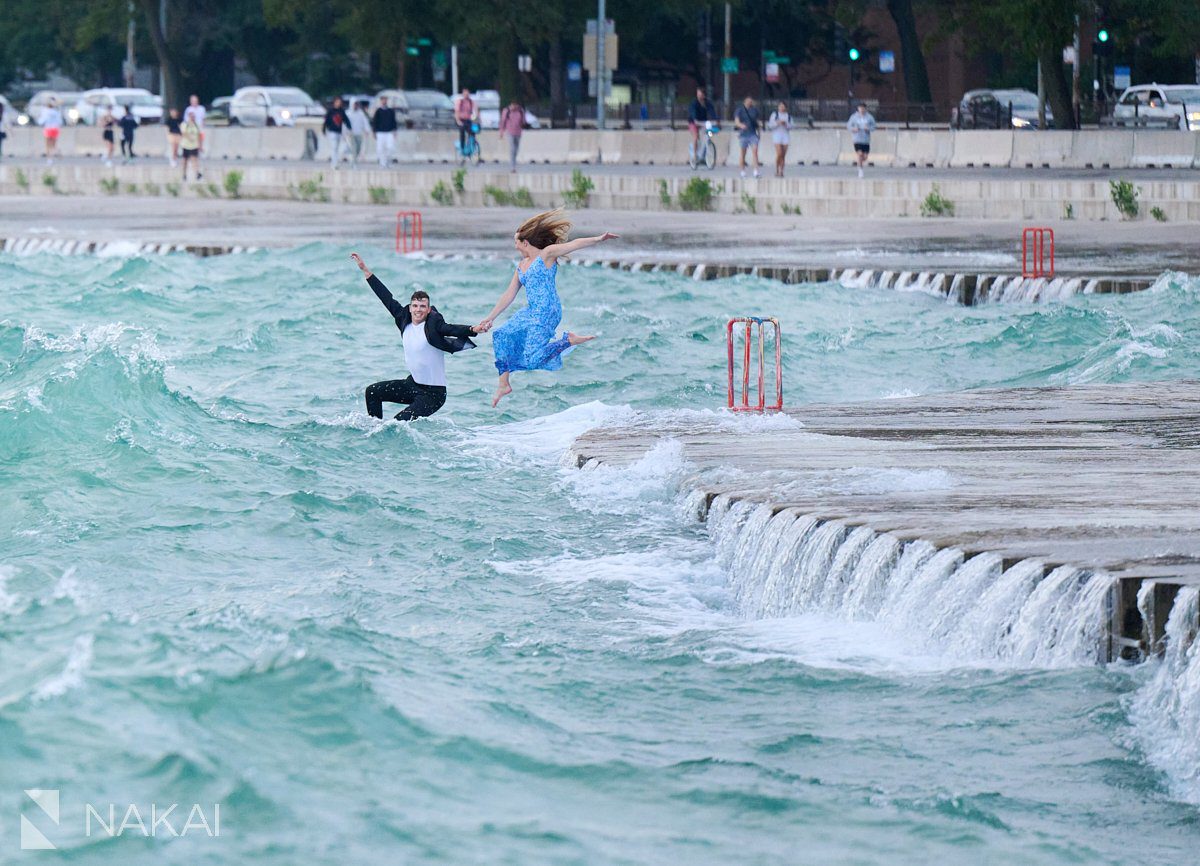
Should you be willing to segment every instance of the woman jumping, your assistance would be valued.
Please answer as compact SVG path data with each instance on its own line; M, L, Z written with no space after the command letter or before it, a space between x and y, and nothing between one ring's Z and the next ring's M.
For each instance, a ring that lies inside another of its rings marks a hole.
M607 232L599 236L566 241L571 225L559 209L536 215L522 224L514 235L515 247L522 257L508 287L487 317L477 326L479 330L489 330L495 318L511 304L522 285L526 288L527 305L493 333L493 347L499 380L492 404L494 408L512 390L509 380L511 372L530 370L559 370L562 366L562 355L571 348L595 338L567 332L556 339L555 331L562 319L562 307L555 285L558 258L618 236Z

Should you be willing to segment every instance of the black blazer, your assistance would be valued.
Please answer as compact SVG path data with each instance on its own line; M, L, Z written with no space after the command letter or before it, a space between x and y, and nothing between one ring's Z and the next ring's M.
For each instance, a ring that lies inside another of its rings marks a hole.
M470 326L447 323L435 307L431 307L424 324L426 338L431 346L447 353L455 353L467 349L476 348L476 344L469 338L474 335ZM368 283L376 295L393 316L396 324L402 335L406 327L413 321L408 306L398 302L378 277L373 274L368 279Z

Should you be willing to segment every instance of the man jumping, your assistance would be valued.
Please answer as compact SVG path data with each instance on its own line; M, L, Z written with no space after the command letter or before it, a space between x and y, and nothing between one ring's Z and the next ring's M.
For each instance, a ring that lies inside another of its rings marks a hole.
M357 253L352 253L351 258L364 274L372 290L393 316L397 327L401 332L405 358L410 374L406 379L381 381L368 386L365 395L368 415L382 419L382 402L408 404L395 417L399 422L432 415L442 408L446 399L446 382L444 366L444 353L454 353L476 347L470 338L486 328L449 324L431 303L427 293L419 290L413 293L408 307L399 303L380 280L370 271Z

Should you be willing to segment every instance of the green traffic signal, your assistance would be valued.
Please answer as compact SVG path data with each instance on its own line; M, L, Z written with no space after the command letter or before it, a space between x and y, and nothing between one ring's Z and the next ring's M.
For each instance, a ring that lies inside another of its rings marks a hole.
M1097 37L1099 42L1104 43L1109 40L1109 32L1105 29L1101 29L1098 33Z
M849 49L848 56L851 61L858 61L860 58L860 53L858 49L853 47Z

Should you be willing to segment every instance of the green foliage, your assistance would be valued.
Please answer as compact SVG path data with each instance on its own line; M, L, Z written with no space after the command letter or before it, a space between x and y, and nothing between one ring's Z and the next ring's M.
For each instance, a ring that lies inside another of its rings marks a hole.
M659 179L659 194L660 202L664 209L670 209L672 205L672 197L669 188L668 182L664 179Z
M435 183L430 193L432 200L442 206L449 206L454 204L454 195L449 186L444 181L440 180Z
M571 182L571 187L563 193L564 204L568 207L577 209L587 207L589 195L594 189L594 182L579 169L575 169L572 173Z
M955 207L954 203L942 195L938 184L934 183L930 192L920 206L920 212L923 217L955 216Z
M242 171L234 169L227 172L224 177L223 182L224 188L228 197L235 199L240 198L240 188L244 176Z
M1069 203L1064 203L1064 220L1073 220L1075 215L1074 212L1073 204Z
M142 187L144 194L150 196L160 196L161 189L158 184L150 182L145 182Z
M487 184L484 188L485 201L489 197L495 206L510 206L526 208L531 208L535 206L532 196L529 190L523 187L511 192L502 188Z
M330 192L323 184L323 174L318 173L316 177L302 181L297 185L289 185L289 193L291 197L303 201L330 202Z
M1134 219L1139 215L1140 207L1138 202L1139 190L1131 182L1123 180L1119 181L1110 180L1110 195L1115 206L1124 219Z
M127 194L134 195L138 194L139 190L138 184L134 183L127 183L125 186L125 191Z
M56 175L50 172L45 172L42 176L42 182L44 186L52 192L56 194L60 192L58 185L58 180Z
M757 214L757 201L756 197L750 195L746 192L743 192L741 196L742 207L746 211L752 214Z
M101 189L105 194L112 195L117 194L119 191L120 184L118 179L114 177L109 178L102 178L99 182Z
M723 187L716 187L709 178L692 177L678 194L679 204L683 211L713 211L713 200L715 195L723 190Z
M213 198L220 198L220 188L215 183L209 182L204 185L208 195Z
M393 193L391 189L386 187L369 186L368 193L372 204L385 205L390 204L393 199Z
M1152 206L1150 213L1154 220L1158 222L1167 222L1167 217L1165 211L1159 206Z
M781 206L781 212L786 215L792 215L801 216L801 207L798 205L792 206L787 203L783 203Z
M169 182L165 184L165 188L168 194L173 197L178 197L181 190L181 184L173 182Z
M14 181L21 190L28 193L30 188L30 182L28 177L22 169L18 167L14 172Z
M454 191L460 195L465 193L465 180L467 173L466 168L458 168L452 172L451 178Z

